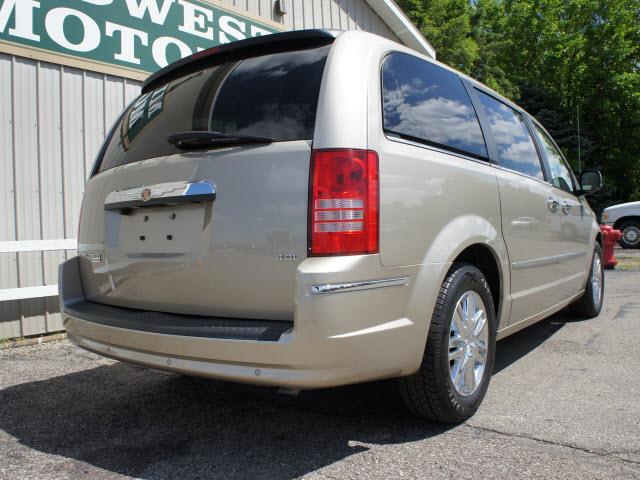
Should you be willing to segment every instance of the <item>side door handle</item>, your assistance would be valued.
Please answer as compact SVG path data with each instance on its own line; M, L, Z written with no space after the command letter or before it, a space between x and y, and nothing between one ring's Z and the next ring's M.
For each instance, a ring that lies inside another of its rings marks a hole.
M560 205L561 205L561 209L563 214L568 215L570 212L572 207L576 205L569 201L562 201Z
M550 196L546 198L545 202L548 208L551 212L555 213L561 205L557 198L555 197Z

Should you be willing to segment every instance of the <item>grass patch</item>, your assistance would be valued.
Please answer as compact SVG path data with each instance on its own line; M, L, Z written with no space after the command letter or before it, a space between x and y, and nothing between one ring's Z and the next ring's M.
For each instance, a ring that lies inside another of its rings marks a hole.
M617 269L626 270L635 270L640 269L640 256L625 256L627 255L617 253L616 258L618 261Z

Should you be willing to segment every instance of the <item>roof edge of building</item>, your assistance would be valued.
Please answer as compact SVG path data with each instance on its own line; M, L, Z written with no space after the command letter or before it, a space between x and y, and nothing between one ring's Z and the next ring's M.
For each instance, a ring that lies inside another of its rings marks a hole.
M426 39L393 0L365 0L367 4L371 7L394 32L405 45L429 56L436 59L436 50Z

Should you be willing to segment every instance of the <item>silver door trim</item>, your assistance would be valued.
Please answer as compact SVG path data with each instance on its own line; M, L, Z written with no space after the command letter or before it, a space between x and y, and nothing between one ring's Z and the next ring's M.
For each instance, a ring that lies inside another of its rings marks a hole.
M334 284L314 285L310 287L310 292L315 295L320 294L326 294L342 292L347 292L363 290L396 286L402 286L408 284L409 277L398 277L399 278L369 280L354 282Z
M512 267L515 269L533 268L546 265L558 263L576 258L582 257L587 255L587 251L583 251L581 252L573 252L565 254L554 255L552 256L512 263Z

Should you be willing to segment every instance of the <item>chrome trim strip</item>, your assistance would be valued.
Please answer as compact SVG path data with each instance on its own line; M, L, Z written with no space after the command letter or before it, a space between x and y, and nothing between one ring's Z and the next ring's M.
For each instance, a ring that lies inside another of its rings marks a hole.
M372 280L335 284L314 285L310 287L310 293L315 295L320 294L328 294L333 293L357 291L378 288L407 285L410 277L399 277L397 278Z
M569 260L575 258L586 256L587 252L583 251L584 252L575 252L536 259L529 260L518 262L513 262L511 266L515 269L533 268L535 267L542 266Z
M115 191L108 194L105 200L104 207L105 210L117 210L162 205L172 205L186 203L205 203L214 201L216 197L216 188L214 182L207 180L195 182L189 182L185 181L165 183Z

